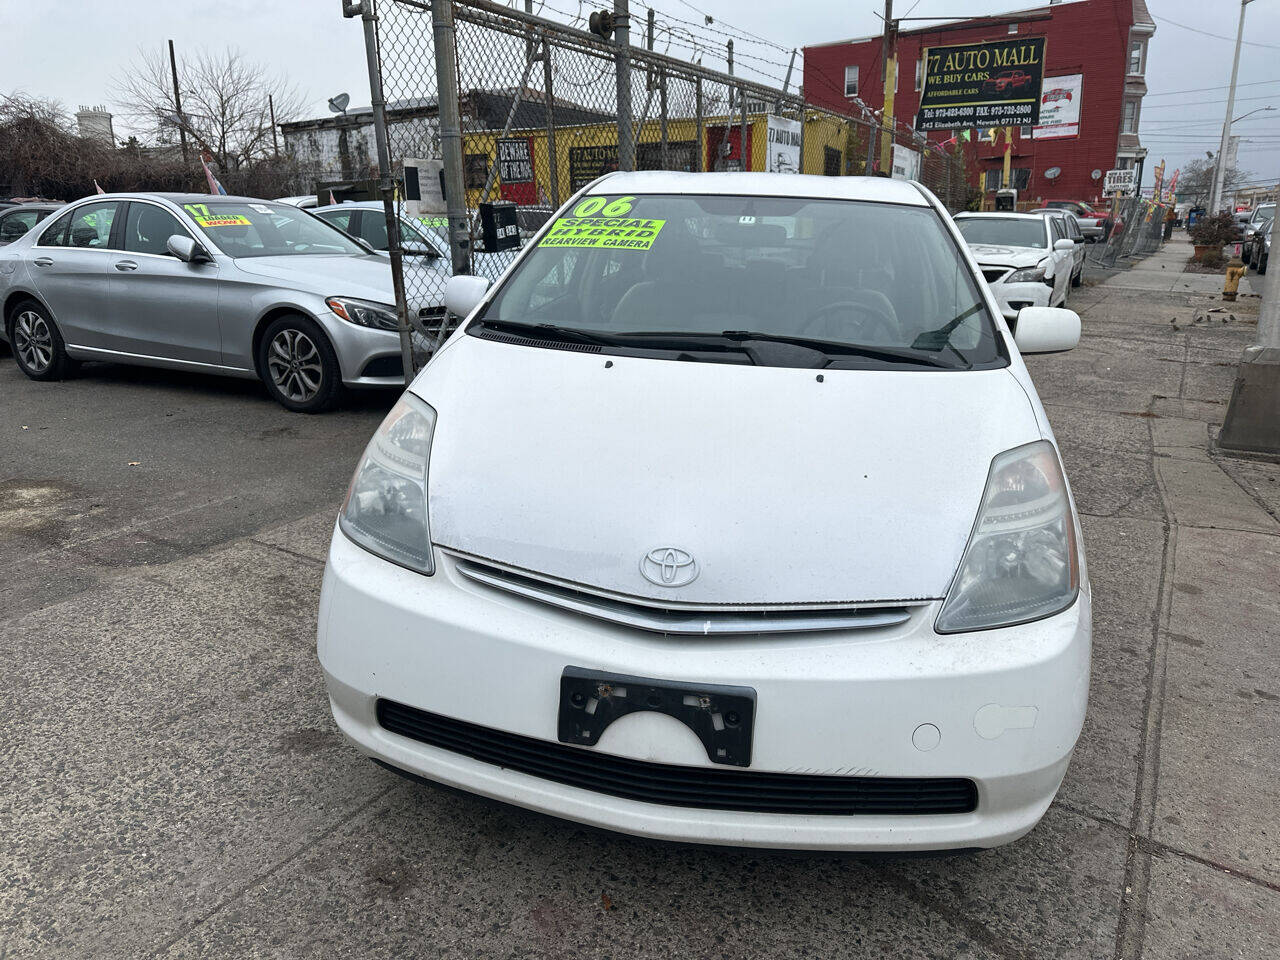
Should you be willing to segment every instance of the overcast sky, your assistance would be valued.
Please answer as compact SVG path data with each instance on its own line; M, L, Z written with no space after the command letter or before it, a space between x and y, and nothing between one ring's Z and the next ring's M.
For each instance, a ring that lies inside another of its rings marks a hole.
M59 100L73 112L79 104L111 103L110 81L124 72L141 47L160 50L171 37L180 50L233 48L280 71L300 90L313 116L327 115L326 98L347 90L355 105L369 102L360 24L342 19L339 0L127 0L122 4L91 0L46 0L37 4L0 2L0 34L8 42L0 77L0 91L19 90ZM1150 152L1147 173L1163 156L1171 169L1217 148L1223 118L1238 6L1234 0L1147 0L1159 27L1150 47L1141 135ZM879 33L881 0L797 0L783 5L773 0L659 0L658 16L682 30L681 20L704 26L703 13L715 17L714 29L756 34L784 48ZM1248 6L1245 39L1261 45L1242 48L1236 116L1270 104L1276 111L1258 113L1240 122L1233 131L1248 138L1240 146L1239 165L1262 179L1280 179L1280 0L1256 0ZM1012 0L896 0L897 15L952 17L1023 9L1033 5ZM545 15L568 23L572 14L611 4L606 0L545 0ZM782 74L783 51L739 37L737 52L780 62L778 66L759 63L761 69ZM639 22L647 7L632 0Z

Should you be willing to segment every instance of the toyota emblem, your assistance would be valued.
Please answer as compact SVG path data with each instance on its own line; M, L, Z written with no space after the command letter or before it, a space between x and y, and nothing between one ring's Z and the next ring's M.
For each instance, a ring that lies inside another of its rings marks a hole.
M648 551L640 561L640 571L647 580L656 585L667 587L681 587L694 581L699 573L699 567L692 555L685 551L674 547L659 547Z

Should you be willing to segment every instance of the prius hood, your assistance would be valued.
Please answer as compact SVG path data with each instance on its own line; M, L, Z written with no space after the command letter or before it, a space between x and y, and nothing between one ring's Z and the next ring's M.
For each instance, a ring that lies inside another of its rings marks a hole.
M373 255L298 255L238 258L235 262L237 268L243 273L276 281L280 285L323 296L349 296L387 304L395 303L389 259Z
M441 353L412 387L438 413L429 468L431 538L440 547L597 590L664 604L810 604L909 600L943 597L971 532L992 457L1004 450L1041 438L1030 402L1010 371L827 371L821 381L812 370L616 357L502 344L463 335ZM662 585L662 560L677 585Z
M1021 267L1035 266L1051 254L1048 249L997 245L975 244L969 247L975 259L981 266L994 265Z

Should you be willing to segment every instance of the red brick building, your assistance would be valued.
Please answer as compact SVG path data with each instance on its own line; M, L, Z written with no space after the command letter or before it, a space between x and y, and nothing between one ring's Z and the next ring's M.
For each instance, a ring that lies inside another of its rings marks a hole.
M1156 28L1143 0L1062 0L1031 9L913 29L909 21L902 22L897 44L898 68L894 110L897 119L910 128L917 113L924 48L1018 37L1046 37L1044 84L1042 88L1042 125L1047 117L1061 121L1047 126L1016 128L1012 153L1013 186L1018 187L1020 206L1052 199L1100 200L1103 176L1108 169L1141 166L1146 154L1138 136L1148 43ZM880 36L807 46L804 50L804 93L812 102L858 115L864 106L878 110L883 104L883 71ZM969 166L990 203L1003 169L1004 139L995 144L980 139L976 130L968 144ZM952 133L929 133L933 142L948 140Z

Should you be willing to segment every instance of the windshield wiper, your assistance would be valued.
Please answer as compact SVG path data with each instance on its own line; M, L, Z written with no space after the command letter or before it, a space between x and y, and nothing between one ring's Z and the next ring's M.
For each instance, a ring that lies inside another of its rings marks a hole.
M828 356L855 356L895 363L914 363L953 369L954 365L939 362L938 358L927 353L921 353L917 344L908 349L862 344L752 331L724 331L720 336L737 342L754 341L782 343L815 350Z
M938 328L923 332L916 337L911 345L913 349L939 352L945 349L949 349L961 359L967 369L972 367L972 363L950 342L950 336L966 319L980 310L984 304L980 301Z
M491 320L480 317L479 323L488 328L533 338L559 340L563 342L569 342L599 345L617 345L613 338L595 334L589 331L547 323L530 324L510 321Z

